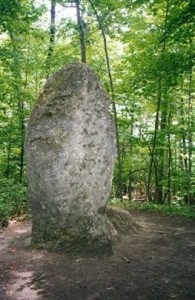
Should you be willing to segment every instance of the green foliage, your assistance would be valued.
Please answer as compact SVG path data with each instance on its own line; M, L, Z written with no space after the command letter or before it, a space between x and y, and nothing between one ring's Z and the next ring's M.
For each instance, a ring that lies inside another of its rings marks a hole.
M105 61L105 52L103 40L90 2L94 4L100 18L102 27L106 35L109 58L114 87L114 99L117 109L122 167L122 180L125 195L137 200L141 195L146 200L151 192L154 202L174 203L179 194L182 203L188 197L191 204L195 204L195 152L194 141L195 135L194 92L195 84L194 61L194 10L193 1L187 0L159 1L134 0L129 2L122 0L96 0L90 1L82 0L80 3L82 12L87 56L87 62L98 74L106 90L110 93L109 78ZM56 10L56 33L54 46L52 54L47 62L50 36L49 31L49 22L42 13L45 11L42 5L37 9L34 0L0 0L0 33L0 111L0 180L4 187L2 193L8 192L12 181L14 195L14 187L24 181L25 170L23 149L25 129L29 114L47 75L67 63L79 60L80 52L79 30L75 18L57 20L65 6L75 4L75 0L57 0L58 5L62 4L61 8ZM113 183L113 192L116 197L119 185L119 169L116 161ZM4 196L1 205L1 215L9 216L11 212L11 206L6 214L7 205ZM148 184L149 172L151 161L152 165L150 184ZM161 189L161 200L157 199L157 191ZM155 129L155 120L158 112L158 123ZM154 137L155 135L155 146L153 152ZM14 200L10 202L14 206Z
M4 32L15 33L17 34L26 31L28 31L28 27L27 24L32 23L32 22L37 20L38 16L42 13L43 9L43 5L39 9L35 8L33 0L12 0L8 1L0 0L0 12L1 10L0 19L0 32Z
M1 189L0 192L0 226L6 225L6 223L9 218L10 217L14 215L18 215L22 213L26 212L26 187L19 183L15 182L12 180L2 179L1 177L0 182Z
M118 206L126 209L135 210L133 209L138 210L152 212L165 213L171 215L178 215L187 217L195 219L195 206L191 207L181 204L180 205L177 201L176 203L171 205L165 204L156 204L149 202L129 201L121 201L118 199L110 199L109 205Z

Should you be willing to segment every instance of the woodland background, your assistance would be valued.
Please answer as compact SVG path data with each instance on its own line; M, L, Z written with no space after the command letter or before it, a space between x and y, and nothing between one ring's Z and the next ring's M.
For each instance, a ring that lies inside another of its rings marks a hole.
M117 142L117 157L113 181L112 197L131 200L142 200L160 204L195 205L195 120L194 104L195 90L195 72L194 68L195 56L194 48L195 26L195 0L189 0L77 0L73 1L57 0L46 1L24 0L0 1L0 167L0 216L4 218L8 216L26 210L26 189L24 151L25 130L30 112L47 77L60 67L70 62L81 61L93 67L111 98L111 112L115 121Z

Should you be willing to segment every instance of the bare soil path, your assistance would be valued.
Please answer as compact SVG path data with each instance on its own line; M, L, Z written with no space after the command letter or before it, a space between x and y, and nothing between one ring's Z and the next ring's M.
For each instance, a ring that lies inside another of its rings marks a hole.
M30 238L31 226L30 221L20 222L12 221L8 228L0 231L0 300L114 300L195 300L195 221L181 217L174 217L161 214L140 212L134 211L133 215L142 228L136 233L132 233L121 242L114 247L114 253L112 257L81 258L68 256L63 254L49 253L43 250L34 250L30 248Z

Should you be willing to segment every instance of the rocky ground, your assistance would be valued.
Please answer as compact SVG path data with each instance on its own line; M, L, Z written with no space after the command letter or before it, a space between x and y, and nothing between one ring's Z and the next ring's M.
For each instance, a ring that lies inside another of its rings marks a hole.
M0 300L40 300L44 299L53 300L156 300L167 300L171 299L182 300L195 300L195 221L181 217L176 217L153 213L148 213L133 211L133 215L141 227L137 232L131 232L122 241L114 246L114 255L110 257L82 258L78 257L72 257L62 254L50 253L44 250L33 250L30 246L31 225L30 221L19 222L12 220L7 228L0 231Z

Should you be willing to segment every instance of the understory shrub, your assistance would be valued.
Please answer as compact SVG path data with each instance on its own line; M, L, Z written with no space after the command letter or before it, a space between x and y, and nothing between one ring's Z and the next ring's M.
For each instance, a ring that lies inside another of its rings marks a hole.
M195 206L188 206L183 204L179 205L178 203L169 205L170 204L159 204L148 202L131 201L125 200L122 201L118 199L110 199L110 203L108 204L118 206L127 209L135 209L144 211L155 212L166 213L172 215L179 215L189 217L195 219Z
M0 187L1 185L0 194L0 227L5 226L9 218L14 215L20 215L20 214L25 212L26 210L26 187L23 185L19 183L14 182L14 180L10 179L0 179Z

